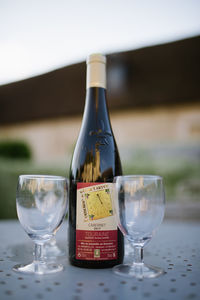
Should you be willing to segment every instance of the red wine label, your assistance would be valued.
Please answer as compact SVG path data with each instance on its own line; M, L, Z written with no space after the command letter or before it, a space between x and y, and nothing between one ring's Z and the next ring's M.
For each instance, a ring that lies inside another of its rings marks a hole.
M77 183L77 205L76 228L76 259L85 260L110 260L117 259L117 226L113 203L113 183Z

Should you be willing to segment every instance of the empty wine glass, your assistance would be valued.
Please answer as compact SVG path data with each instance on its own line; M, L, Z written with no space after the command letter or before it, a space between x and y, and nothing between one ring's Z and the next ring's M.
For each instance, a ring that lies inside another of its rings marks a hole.
M130 264L123 264L115 266L113 270L116 274L130 277L143 278L154 278L164 273L164 271L160 268L145 264L143 260L143 248L151 239L156 230L163 220L164 215L165 203L164 190L162 181L162 177L149 175L131 175L129 176L119 176L114 178L115 186L115 200L116 214L119 228L131 244L133 252L133 262Z
M38 274L46 274L53 273L63 270L63 265L46 261L43 255L43 245L55 235L65 217L67 204L67 183L66 178L58 176L38 175L20 175L18 181L16 200L17 212L20 223L30 238L35 242L34 259L32 263L25 265L17 265L13 267L13 271Z

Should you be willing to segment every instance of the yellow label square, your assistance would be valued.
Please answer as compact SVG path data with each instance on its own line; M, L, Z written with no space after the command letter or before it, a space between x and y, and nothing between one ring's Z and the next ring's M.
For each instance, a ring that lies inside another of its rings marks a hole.
M99 219L108 217L113 215L112 201L111 198L110 191L109 189L105 189L105 190L98 191L94 191L88 192L85 194L85 199L87 204L87 208L89 217L89 220L97 220Z

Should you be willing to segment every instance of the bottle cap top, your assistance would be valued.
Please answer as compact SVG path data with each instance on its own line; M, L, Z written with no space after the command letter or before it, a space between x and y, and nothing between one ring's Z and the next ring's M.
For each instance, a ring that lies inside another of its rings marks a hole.
M106 64L106 57L104 55L100 54L92 54L88 56L87 59L87 64L95 62L98 62Z

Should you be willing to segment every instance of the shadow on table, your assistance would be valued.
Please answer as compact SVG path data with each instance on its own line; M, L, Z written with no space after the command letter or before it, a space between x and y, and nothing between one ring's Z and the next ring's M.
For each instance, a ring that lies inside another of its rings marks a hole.
M34 251L34 244L30 242L31 243L25 243L17 244L11 247L12 248L8 247L8 250L10 250L10 256L8 256L8 258L10 261L23 263L27 263L31 261L33 261ZM60 252L60 254L55 256L50 252L44 251L44 256L46 259L53 260L66 260L67 254L67 249L66 242L64 239L63 241L59 241L57 242L57 246Z

